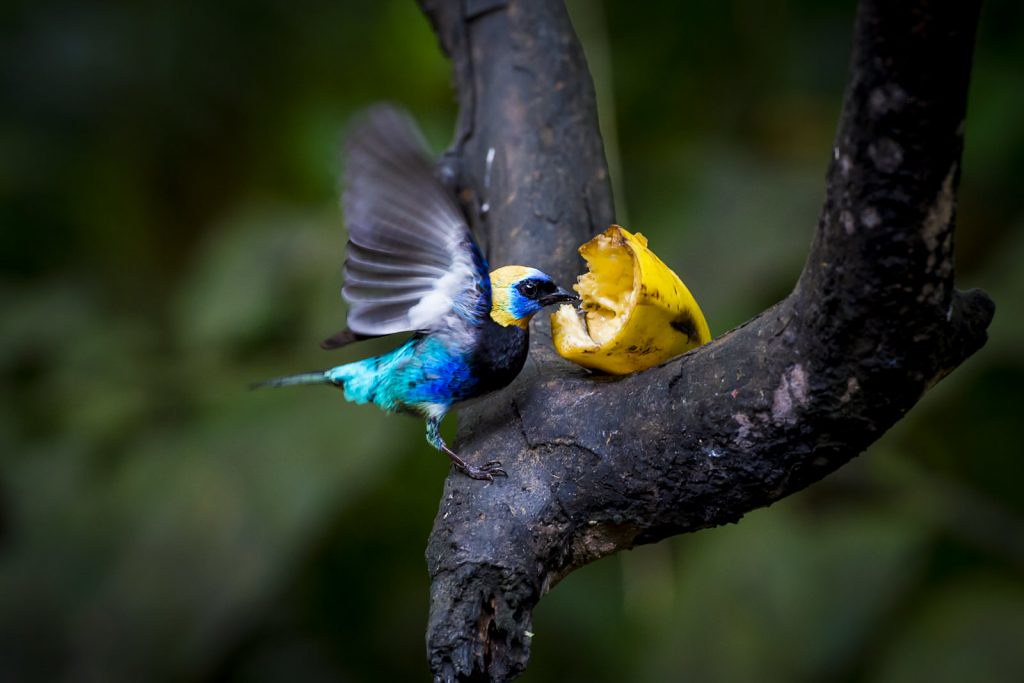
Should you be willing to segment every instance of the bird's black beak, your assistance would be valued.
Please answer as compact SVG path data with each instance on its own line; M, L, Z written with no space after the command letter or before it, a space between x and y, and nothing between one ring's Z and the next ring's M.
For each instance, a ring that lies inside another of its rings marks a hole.
M543 296L539 300L542 306L546 306L566 302L580 302L580 298L575 294L559 287L554 293Z

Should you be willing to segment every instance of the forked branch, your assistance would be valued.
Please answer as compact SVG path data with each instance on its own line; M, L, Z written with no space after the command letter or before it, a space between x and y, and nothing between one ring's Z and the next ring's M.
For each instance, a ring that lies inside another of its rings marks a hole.
M953 289L953 231L967 89L979 1L937 3L924 0L862 0L858 8L850 77L827 180L827 196L810 256L790 296L728 334L663 366L621 380L594 376L555 357L544 324L535 325L532 360L511 388L460 414L459 451L472 461L501 459L510 476L487 485L458 475L449 477L426 553L433 586L427 641L431 668L437 680L510 680L527 665L532 608L557 580L588 562L638 544L737 520L745 513L804 488L856 456L904 415L925 391L982 346L995 307L985 293ZM590 77L564 7L550 0L420 0L452 62L461 109L455 144L444 160L447 175L483 235L492 265L531 264L570 283L581 269L575 248L613 221L611 197Z

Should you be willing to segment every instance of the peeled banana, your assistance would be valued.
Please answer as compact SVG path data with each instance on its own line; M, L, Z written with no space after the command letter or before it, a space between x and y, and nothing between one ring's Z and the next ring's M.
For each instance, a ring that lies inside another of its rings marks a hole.
M589 271L578 278L574 288L581 298L581 310L564 303L551 317L553 339L556 350L562 357L586 367L617 375L634 373L661 363L709 341L711 337L705 318L692 295L679 277L649 249L647 240L641 233L631 234L619 225L613 226L580 247L579 251L587 263Z

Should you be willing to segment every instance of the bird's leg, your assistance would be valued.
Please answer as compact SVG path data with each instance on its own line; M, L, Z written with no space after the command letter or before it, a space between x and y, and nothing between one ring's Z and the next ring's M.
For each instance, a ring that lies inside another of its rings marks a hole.
M469 464L447 446L440 434L439 429L441 419L436 417L428 417L426 423L426 437L428 442L447 456L459 471L473 479L491 481L496 476L507 476L506 472L501 468L499 461L491 461L480 467Z

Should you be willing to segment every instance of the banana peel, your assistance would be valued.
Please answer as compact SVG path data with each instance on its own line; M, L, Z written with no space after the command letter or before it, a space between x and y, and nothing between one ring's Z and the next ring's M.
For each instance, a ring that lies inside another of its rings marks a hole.
M588 264L588 272L578 278L574 288L581 298L581 311L568 304L562 305L551 317L553 340L557 352L566 359L586 367L617 375L634 373L661 363L710 341L711 337L705 318L693 296L678 276L649 249L647 239L640 233L632 234L620 226L613 225L604 232L580 247L579 252Z

